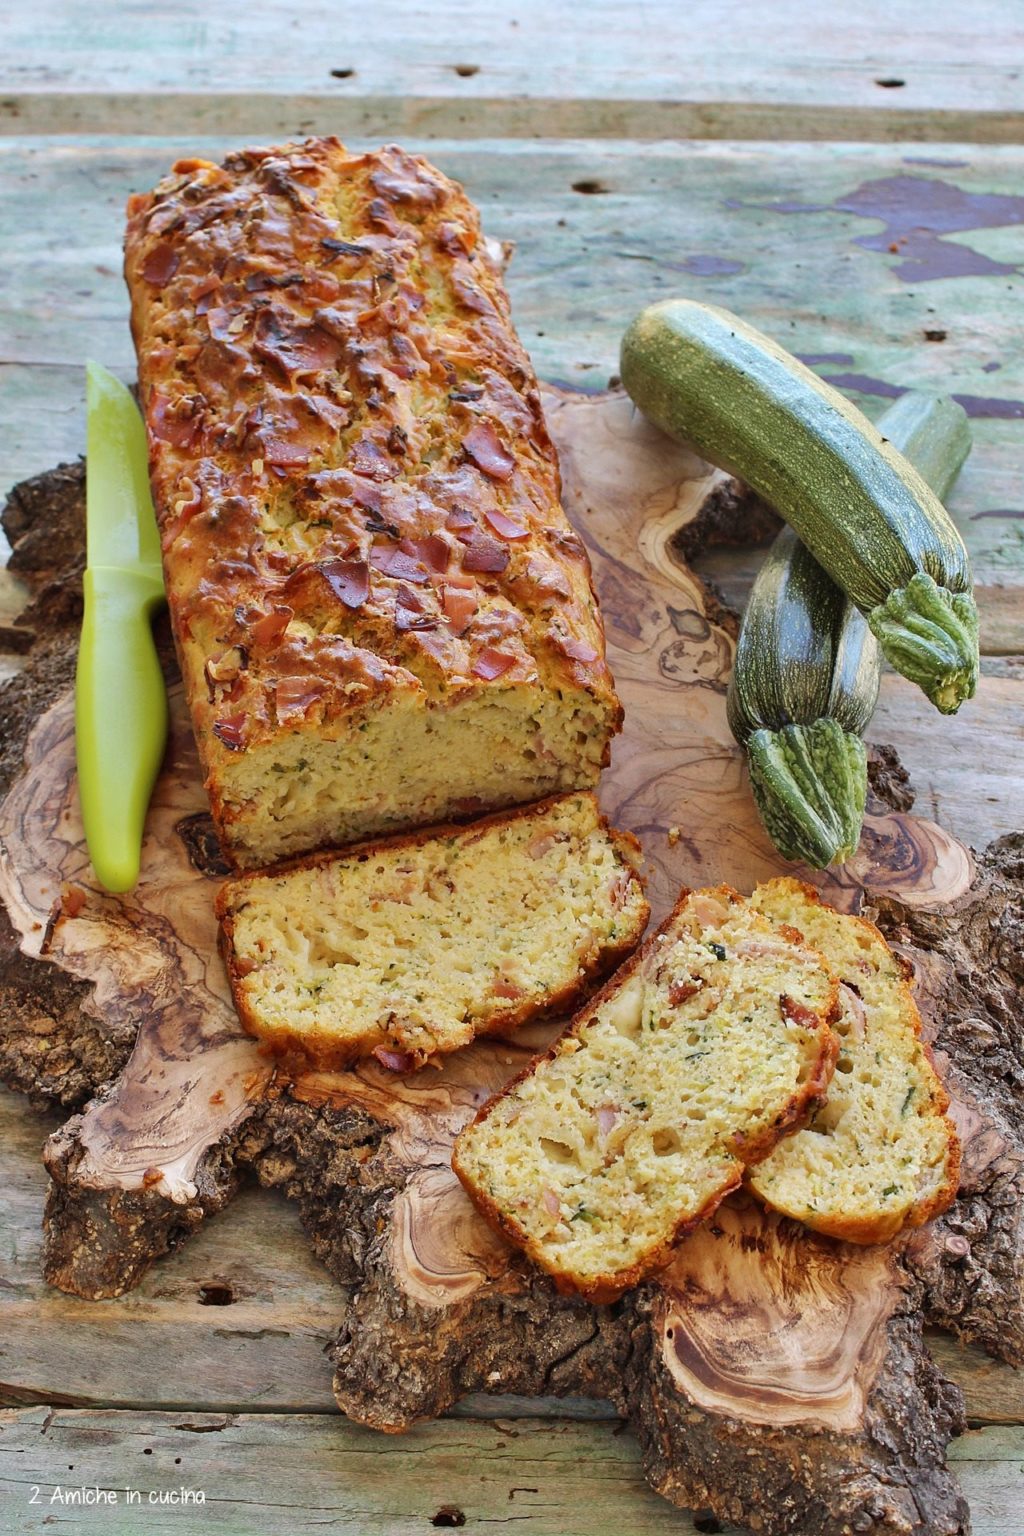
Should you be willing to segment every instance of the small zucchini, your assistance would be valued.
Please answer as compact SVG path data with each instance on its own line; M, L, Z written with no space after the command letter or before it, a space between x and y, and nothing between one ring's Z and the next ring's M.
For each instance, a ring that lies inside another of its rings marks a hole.
M978 672L978 623L967 553L955 525L923 478L851 403L767 337L724 310L684 300L654 304L634 319L622 343L621 375L630 397L658 427L691 443L707 459L739 476L780 514L864 616L893 667L919 685L941 712L952 713L975 691Z
M781 854L822 868L850 857L859 843L867 786L866 754L861 737L877 701L881 664L878 644L861 614L788 527L779 534L757 576L743 616L727 703L730 728L747 752L752 789L762 821ZM905 455L940 498L948 494L972 446L970 427L963 407L951 400L908 393L884 414L877 425L885 439Z

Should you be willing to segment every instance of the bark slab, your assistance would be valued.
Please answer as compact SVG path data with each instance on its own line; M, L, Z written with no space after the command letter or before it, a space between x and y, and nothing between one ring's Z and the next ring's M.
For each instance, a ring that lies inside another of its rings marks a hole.
M143 881L129 897L109 898L92 883L74 794L71 680L80 608L82 471L67 466L16 490L4 516L18 569L33 591L28 610L1 642L25 664L4 692L0 744L0 1076L35 1100L76 1111L49 1143L46 1267L50 1281L81 1297L118 1296L253 1178L297 1200L314 1249L340 1283L341 1328L332 1350L337 1401L353 1418L391 1432L440 1413L467 1391L605 1396L636 1426L651 1484L670 1499L770 1533L961 1533L969 1528L966 1507L944 1462L945 1441L963 1425L960 1393L932 1367L920 1331L933 1320L1017 1363L1024 1357L1024 1045L1024 836L1005 838L978 856L912 810L907 780L890 750L875 751L867 834L854 860L823 882L836 905L874 913L908 961L965 1142L964 1182L957 1202L941 1221L885 1248L860 1250L821 1239L737 1196L682 1246L669 1270L608 1308L562 1297L479 1220L450 1171L450 1142L478 1105L552 1035L556 1021L506 1041L481 1041L436 1068L398 1079L376 1065L283 1081L238 1028L216 952L211 901L223 870L208 819L179 688L171 681L172 740L147 827ZM687 551L765 531L742 494L718 475L636 419L621 395L585 398L551 392L545 404L562 459L567 509L589 544L628 723L602 791L608 813L643 839L656 918L682 884L727 879L745 889L780 867L756 821L723 709L736 623L678 557L679 528Z

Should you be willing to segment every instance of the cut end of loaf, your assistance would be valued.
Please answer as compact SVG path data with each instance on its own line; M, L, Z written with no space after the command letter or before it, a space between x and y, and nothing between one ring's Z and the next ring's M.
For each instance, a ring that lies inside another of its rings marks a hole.
M811 888L791 879L779 879L757 887L751 903L774 922L795 926L822 953L840 980L840 1015L834 1026L842 1044L828 1099L805 1128L779 1146L750 1176L751 1189L769 1205L821 1232L853 1243L886 1242L905 1226L919 1226L951 1205L957 1190L960 1150L955 1131L945 1112L950 1102L920 1038L920 1017L898 963L877 929L866 920L834 911Z
M759 1160L821 1100L838 1050L828 1024L836 1009L836 982L818 954L793 934L778 930L725 887L685 894L670 918L576 1019L557 1043L489 1104L457 1140L452 1164L480 1211L567 1289L606 1301L667 1261L678 1238L708 1214L741 1179L744 1167Z
M607 758L610 735L617 726L617 711L584 692L551 692L534 685L467 693L457 702L428 707L419 688L392 690L360 718L347 717L337 731L298 729L253 746L223 765L218 781L210 786L225 841L237 868L260 868L314 848L346 845L366 838L473 817L596 784Z
M593 794L580 792L462 827L438 828L226 882L217 901L225 952L237 1008L248 1030L275 1050L333 1067L370 1054L394 1070L407 1070L486 1033L506 1033L540 1012L571 1005L639 941L650 912L635 868L639 849L632 838L607 828Z

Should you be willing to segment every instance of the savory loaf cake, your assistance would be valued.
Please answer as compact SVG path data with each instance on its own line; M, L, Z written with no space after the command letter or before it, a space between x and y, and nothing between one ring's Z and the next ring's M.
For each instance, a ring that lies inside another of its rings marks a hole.
M423 159L393 147L358 155L327 138L229 155L222 165L182 159L152 193L130 199L125 262L172 623L213 812L226 853L238 867L258 866L314 848L524 802L596 783L620 719L585 550L561 510L559 473L529 361L513 330L500 270L484 244L476 210L460 189Z
M299 862L290 868L237 877L223 885L218 900L224 951L238 1012L248 1030L279 1051L294 1051L334 1066L370 1053L394 1070L407 1070L437 1053L452 1051L482 1033L504 1033L542 1011L573 1004L595 977L607 972L639 942L650 913L636 869L639 849L634 839L607 827L592 793L582 791L467 826L438 828Z
M803 1121L824 1095L839 1046L828 1025L836 1010L836 981L819 955L791 931L771 924L728 887L683 894L670 917L573 1021L559 1040L483 1108L456 1141L452 1166L483 1215L555 1277L560 1287L605 1302L669 1259L674 1242L713 1210L741 1180L746 1166L766 1156L784 1134Z
M949 1100L920 1038L920 1015L895 957L873 924L824 906L814 889L785 877L757 886L750 903L773 921L798 928L834 969L840 981L840 1015L833 1027L841 1039L840 1055L826 1101L805 1128L784 1142L750 1174L750 1187L769 1205L819 1231L855 1243L885 1242L903 1227L920 1225L952 1204L957 1188L960 1158L959 1140L946 1113Z

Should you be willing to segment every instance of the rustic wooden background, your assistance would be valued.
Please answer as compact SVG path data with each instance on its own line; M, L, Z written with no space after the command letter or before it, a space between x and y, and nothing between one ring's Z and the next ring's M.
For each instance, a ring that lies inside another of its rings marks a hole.
M681 292L742 310L843 386L871 413L908 386L955 391L971 411L977 447L951 504L974 556L982 614L984 677L978 700L928 747L885 702L871 734L900 748L923 810L975 845L1024 822L1017 785L1024 723L1024 528L1021 270L1024 259L1024 18L1018 0L907 0L866 0L833 17L807 0L654 0L631 8L601 0L559 9L539 3L281 3L33 0L0 18L0 337L0 489L82 451L84 357L94 355L132 376L119 248L125 195L151 184L176 155L321 130L367 145L394 137L426 149L482 206L489 233L518 243L509 278L518 327L543 377L583 390L607 385L626 318L650 299ZM0 1531L42 1531L46 1522L125 1533L183 1527L234 1533L331 1527L368 1536L514 1521L535 1536L718 1529L674 1511L646 1489L630 1437L611 1434L599 1406L475 1400L457 1417L392 1441L347 1424L334 1413L323 1349L339 1318L335 1287L310 1256L293 1210L268 1194L249 1193L122 1301L89 1305L45 1289L38 1272L42 1140L58 1123L0 1095L0 1402ZM965 1387L973 1430L950 1448L982 1536L1020 1536L1024 1528L1024 1380L937 1337L939 1363ZM203 1512L164 1506L64 1511L48 1502L54 1484L206 1491ZM742 552L708 556L702 566L738 601L756 558ZM20 605L18 585L0 572L0 622Z

